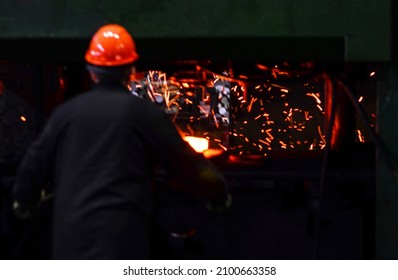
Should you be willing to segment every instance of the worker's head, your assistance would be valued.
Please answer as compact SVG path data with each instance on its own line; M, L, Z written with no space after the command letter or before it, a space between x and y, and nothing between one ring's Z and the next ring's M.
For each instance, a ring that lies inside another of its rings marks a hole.
M125 83L129 76L131 71L132 65L139 57L136 51L135 44L131 36L125 28L116 24L109 24L103 26L96 32L92 38L88 49L85 55L85 59L88 64L88 68L93 81L99 83Z

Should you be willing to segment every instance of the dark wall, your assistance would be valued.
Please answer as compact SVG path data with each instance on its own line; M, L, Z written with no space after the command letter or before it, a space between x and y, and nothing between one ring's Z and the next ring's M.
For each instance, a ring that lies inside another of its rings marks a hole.
M390 0L303 0L299 1L289 0L221 0L217 1L207 0L196 1L174 0L137 0L133 1L115 0L111 1L107 0L3 0L0 5L0 38L89 38L98 27L105 23L115 22L125 25L136 38L199 38L216 37L239 38L243 37L256 38L292 38L309 37L344 38L346 46L345 59L355 61L384 61L390 59Z

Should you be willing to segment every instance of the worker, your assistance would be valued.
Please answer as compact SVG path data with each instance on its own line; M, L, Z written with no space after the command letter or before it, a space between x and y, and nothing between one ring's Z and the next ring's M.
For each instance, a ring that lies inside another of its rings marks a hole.
M154 210L152 200L155 190L152 183L154 166L159 163L180 182L184 190L206 201L209 208L214 210L227 208L231 202L225 180L215 167L200 154L196 153L182 138L164 111L157 105L147 100L131 95L127 88L132 65L138 58L134 42L131 36L125 28L116 24L109 24L101 27L93 36L85 56L93 86L91 90L69 100L57 108L49 119L43 132L36 142L29 149L20 167L14 190L14 211L21 217L28 216L43 195L43 191L51 182L54 198L52 247L54 259L151 259L151 223Z

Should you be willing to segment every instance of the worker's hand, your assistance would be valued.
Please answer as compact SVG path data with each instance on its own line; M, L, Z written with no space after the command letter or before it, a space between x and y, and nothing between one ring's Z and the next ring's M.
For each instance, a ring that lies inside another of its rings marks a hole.
M14 201L13 206L13 211L14 215L18 217L20 219L24 220L29 219L33 217L33 212L31 208L22 206L21 204L16 201Z
M206 208L210 211L218 212L222 212L228 210L232 205L233 200L231 194L228 192L227 192L225 197L224 197L221 199L215 200L211 202L207 203Z

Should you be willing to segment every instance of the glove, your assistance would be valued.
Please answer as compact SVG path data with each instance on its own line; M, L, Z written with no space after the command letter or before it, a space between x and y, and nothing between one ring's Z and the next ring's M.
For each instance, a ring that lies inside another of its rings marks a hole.
M206 208L210 211L218 212L222 212L228 210L232 205L233 200L231 195L228 191L226 195L223 199L219 199L206 204Z
M18 218L23 220L30 219L33 215L33 210L27 207L23 207L18 201L14 201L13 206L13 211L14 215L18 217Z

